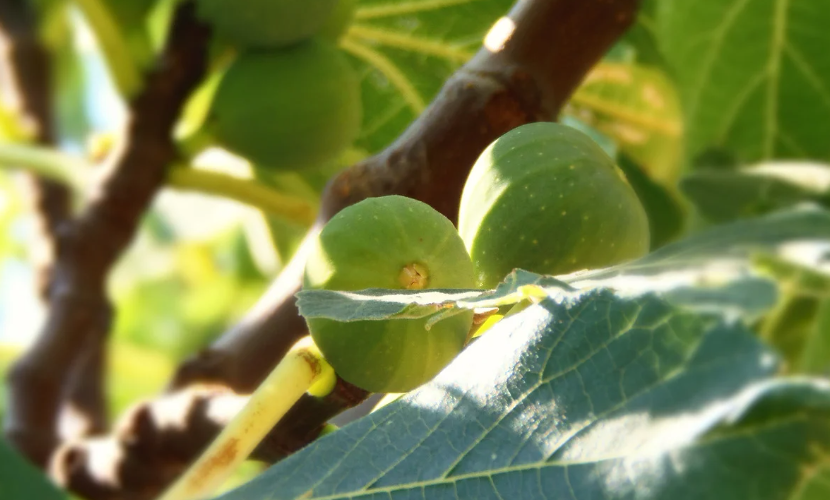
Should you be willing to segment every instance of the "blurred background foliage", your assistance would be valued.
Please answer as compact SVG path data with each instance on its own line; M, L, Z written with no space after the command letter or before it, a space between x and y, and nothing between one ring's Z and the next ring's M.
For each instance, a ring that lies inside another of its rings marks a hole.
M118 312L108 352L111 377L108 383L113 416L132 402L160 391L179 360L199 350L236 321L251 307L296 248L308 228L235 202L207 196L166 190L158 197L143 222L139 236L110 279L110 291ZM392 16L376 15L389 0L360 0L354 24L339 44L361 76L365 123L355 145L337 161L310 172L257 175L257 180L278 190L298 195L316 205L325 182L337 171L390 144L425 107L446 79L475 52L486 29L511 6L511 0L490 0ZM608 56L574 96L563 119L591 133L611 154L619 155L632 182L656 218L652 223L658 246L673 239L682 228L683 212L675 198L681 142L680 110L645 18ZM56 123L64 150L96 160L103 156L126 118L119 86L84 16L83 4L56 0L39 0L43 16L43 36L55 59ZM17 174L0 171L0 372L32 340L45 316L34 286L35 222L24 197L24 185ZM164 0L148 11L140 0L105 2L123 31L131 57L145 68L163 40L173 0ZM236 175L252 176L252 166L239 157L215 150L198 159L202 166ZM191 102L181 127L194 127L209 103L209 88ZM16 141L13 127L4 127L2 141ZM141 27L129 22L138 12L146 22Z

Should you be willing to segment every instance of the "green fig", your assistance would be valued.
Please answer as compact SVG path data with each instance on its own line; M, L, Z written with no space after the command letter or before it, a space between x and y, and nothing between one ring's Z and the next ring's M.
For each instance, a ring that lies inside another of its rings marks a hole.
M448 219L424 203L402 196L387 196L364 200L339 212L323 228L307 261L303 288L348 291L372 288L397 289L474 288L475 282L472 262L456 229ZM426 329L427 319L397 319L373 321L340 322L316 317L308 320L311 336L329 362L344 380L372 392L406 392L430 380L463 349L474 315L469 311L442 320Z
M335 42L343 36L353 22L357 6L357 0L339 0L333 12L326 21L319 31L319 35L324 38Z
M580 270L604 267L640 257L648 252L650 239L648 218L637 196L614 161L587 135L573 128L556 123L540 122L518 127L496 140L482 153L472 169L464 187L460 206L459 231L474 262L479 286L493 288L516 267L541 274L558 275Z
M337 157L354 141L360 129L362 109L358 79L345 57L333 45L321 40L314 40L278 51L254 51L242 53L230 66L219 84L207 119L204 124L204 132L223 147L248 159L260 168L275 170L299 170L316 167Z
M246 48L269 48L284 47L309 38L319 32L335 9L338 0L197 0L197 7L200 16L213 26L218 35Z

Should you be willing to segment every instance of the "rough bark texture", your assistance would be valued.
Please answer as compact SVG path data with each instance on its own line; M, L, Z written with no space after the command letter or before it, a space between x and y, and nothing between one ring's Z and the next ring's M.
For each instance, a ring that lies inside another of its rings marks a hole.
M57 421L62 408L81 405L100 398L102 380L93 373L100 369L103 357L94 353L102 349L111 324L112 308L106 294L105 282L111 268L132 239L141 218L156 192L163 184L167 167L177 154L171 138L171 131L185 100L201 79L205 70L208 29L196 21L192 3L186 3L179 8L170 39L157 65L146 77L144 89L130 102L130 117L122 144L109 158L106 167L107 174L89 204L75 220L60 226L57 234L58 248L48 294L49 310L47 321L36 342L13 366L8 375L9 392L5 432L10 441L34 462L43 465L58 444ZM78 387L72 380L86 379L88 371L97 384Z
M76 494L94 500L140 500L154 498L181 473L224 427L247 400L247 396L241 396L223 387L193 387L138 405L125 414L110 436L67 443L57 451L50 466L50 474L57 483L66 486ZM291 409L284 419L270 432L253 453L252 459L268 462L274 462L293 453L318 437L326 420L363 399L365 392L339 379L334 391L325 398L305 398Z

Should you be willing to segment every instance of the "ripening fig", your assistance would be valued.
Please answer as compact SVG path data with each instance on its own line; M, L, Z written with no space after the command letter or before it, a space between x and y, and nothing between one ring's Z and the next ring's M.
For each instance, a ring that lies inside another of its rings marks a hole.
M614 161L587 135L573 128L556 123L542 122L518 127L493 142L481 155L470 172L463 191L460 208L459 231L474 262L478 284L486 288L493 288L516 267L541 274L558 275L584 269L605 267L642 256L648 252L650 235L647 216L637 196Z
M319 31L319 36L335 42L339 40L353 22L357 6L357 0L339 0L333 12L326 21Z
M312 37L319 32L337 6L338 0L197 0L198 14L211 25L218 35L238 45L248 48L273 48L284 47Z
M261 168L280 170L299 170L318 166L337 157L353 142L359 132L362 113L359 81L345 57L330 43L320 40L314 40L277 51L252 51L241 54L227 70L218 86L202 132L223 147L246 158Z
M387 196L364 200L339 212L323 228L307 261L303 288L347 291L375 288L394 289L475 288L472 262L456 229L448 219L424 203L402 196ZM406 392L430 380L462 350L472 325L473 313L469 311L439 321L427 330L427 319L396 319L373 321L340 322L321 318L308 319L311 336L327 360L344 380L372 392Z

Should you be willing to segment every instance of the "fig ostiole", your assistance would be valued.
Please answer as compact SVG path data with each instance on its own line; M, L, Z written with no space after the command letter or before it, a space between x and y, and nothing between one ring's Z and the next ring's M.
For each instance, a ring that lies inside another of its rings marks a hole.
M422 202L401 196L386 196L365 200L346 208L333 217L321 231L306 263L303 288L348 291L376 288L417 290L441 288L475 289L473 265L456 228L446 217ZM397 319L342 322L321 318L307 319L312 338L335 370L344 380L371 392L407 392L430 380L463 349L473 321L473 311L467 311L442 320L427 328L428 319Z
M647 215L636 194L612 159L587 135L571 127L555 123L541 122L520 126L497 139L482 153L472 169L464 187L460 206L459 231L474 262L478 285L492 289L515 268L542 274L559 275L585 269L606 267L639 257L648 252L650 236Z

